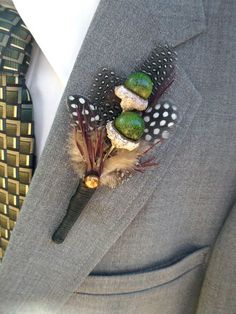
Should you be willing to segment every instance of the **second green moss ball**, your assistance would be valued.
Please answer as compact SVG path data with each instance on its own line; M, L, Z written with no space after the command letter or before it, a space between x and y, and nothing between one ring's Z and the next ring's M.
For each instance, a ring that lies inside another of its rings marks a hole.
M143 135L145 126L143 118L137 113L135 112L128 111L122 113L116 118L114 123L115 127L121 134L127 138L135 141L139 139Z

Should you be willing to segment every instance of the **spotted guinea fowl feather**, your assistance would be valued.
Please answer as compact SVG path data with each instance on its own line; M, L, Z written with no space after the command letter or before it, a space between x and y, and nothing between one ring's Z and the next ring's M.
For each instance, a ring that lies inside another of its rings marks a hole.
M78 126L78 112L80 113L84 124L86 123L87 126L91 129L93 129L99 124L100 120L100 115L98 110L96 104L92 104L88 99L83 96L79 95L71 95L70 97L69 95L67 102L67 106L72 117L74 122L74 124Z
M152 80L154 84L152 94L149 100L150 100L157 95L161 95L163 89L168 88L168 82L172 81L175 67L175 62L177 57L175 52L173 50L169 45L158 45L150 54L141 65L136 68L137 71L141 71L149 75Z
M68 103L67 101L68 108L73 118L74 124L75 124L73 137L75 141L72 141L71 149L74 157L76 151L80 157L76 163L75 166L77 172L82 173L91 172L91 171L100 175L102 171L103 167L103 163L104 151L106 150L105 135L105 128L100 122L100 117L97 108L95 104L92 105L88 99L80 95L72 95L68 97ZM82 165L81 159L85 163ZM80 169L83 168L83 171ZM71 159L74 161L75 159Z
M143 138L149 142L156 142L162 139L167 139L176 123L178 118L177 107L167 100L163 100L158 102L154 107L151 106L144 112L142 114L145 124L144 134Z
M175 78L175 70L176 54L169 45L159 45L154 49L143 63L138 67L136 69L149 75L154 85L152 93L149 99L149 105L145 112L140 113L144 117L145 127L143 138L149 142L156 142L162 139L168 138L171 130L177 121L177 109L175 105L168 101L159 101L160 98L173 82Z
M105 124L106 122L114 120L121 112L120 99L115 95L114 91L114 87L121 84L121 80L115 73L115 72L106 68L102 68L97 74L94 78L90 92L89 97L94 103L97 107L98 112L100 116L101 122Z

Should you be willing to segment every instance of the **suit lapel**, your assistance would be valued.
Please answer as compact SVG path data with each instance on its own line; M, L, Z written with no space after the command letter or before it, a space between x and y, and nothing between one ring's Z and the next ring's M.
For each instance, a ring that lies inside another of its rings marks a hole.
M51 241L51 235L64 215L70 199L78 184L78 179L72 170L67 152L67 142L70 120L65 104L67 95L77 93L86 95L96 70L103 66L117 69L117 73L129 74L143 57L147 56L155 43L165 40L177 45L202 32L205 27L201 1L178 1L178 6L174 1L169 1L168 7L163 1L151 1L143 3L143 1L110 1L102 0L98 8L76 62L57 113L43 153L41 157L10 242L0 270L0 291L12 312L18 310L26 313L36 303L43 313L56 312L63 305L128 226L160 183L182 142L201 103L201 97L184 72L178 68L176 80L169 92L169 96L178 107L181 120L172 137L156 151L158 158L161 162L159 169L136 176L115 190L103 188L97 191L79 218L63 244L57 245ZM174 29L180 28L180 32Z

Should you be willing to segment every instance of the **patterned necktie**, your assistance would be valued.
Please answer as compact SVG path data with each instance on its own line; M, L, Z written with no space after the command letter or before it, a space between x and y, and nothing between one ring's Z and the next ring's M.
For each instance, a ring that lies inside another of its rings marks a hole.
M32 112L32 103L30 95L25 83L25 76L29 65L32 46L32 36L15 10L10 9L0 6L0 261L2 259L17 219L18 214L27 193L33 172L34 164L34 144Z

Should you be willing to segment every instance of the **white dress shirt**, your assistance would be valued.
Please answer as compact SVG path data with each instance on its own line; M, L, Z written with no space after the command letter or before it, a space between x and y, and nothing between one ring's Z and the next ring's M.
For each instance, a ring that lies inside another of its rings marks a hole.
M32 97L35 126L36 148L37 160L42 152L42 151L54 118L55 114L75 61L91 21L100 0L69 0L61 2L57 0L42 0L38 1L26 0L13 0L15 7L37 43L33 49L32 60L30 67L27 74L27 85L30 91Z

